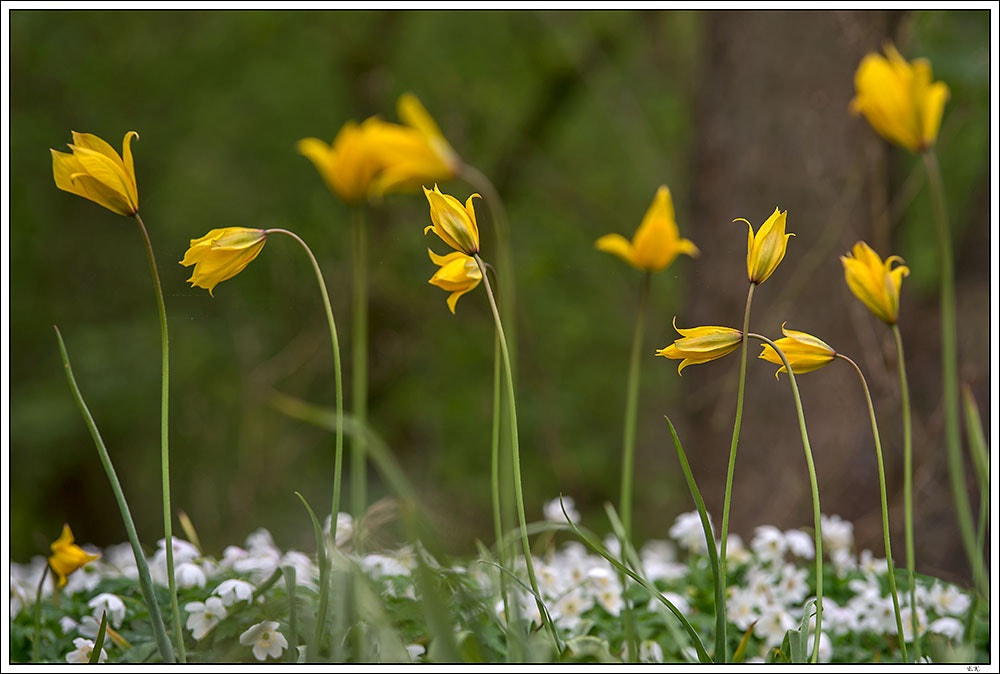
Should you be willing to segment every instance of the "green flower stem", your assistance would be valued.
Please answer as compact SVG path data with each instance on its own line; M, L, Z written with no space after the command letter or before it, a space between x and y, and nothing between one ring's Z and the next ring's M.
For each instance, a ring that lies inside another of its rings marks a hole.
M500 312L506 319L511 339L509 346L510 357L515 379L517 370L517 339L516 318L517 320L515 281L512 256L512 238L502 199L490 179L475 167L464 163L461 169L461 177L476 189L485 195L485 201L489 208L494 226L496 242Z
M297 235L289 230L277 228L265 230L267 235L274 233L287 235L299 243L309 258L315 273L321 294L330 334L334 365L335 381L336 414L338 419L343 417L343 395L342 366L338 334L333 311L326 285L320 266L309 246ZM331 540L335 540L338 515L340 510L343 456L343 428L338 423L335 433L335 459L333 492L331 510ZM329 556L321 555L320 559L326 561L326 573L321 569L320 603L317 621L318 627L324 625L329 598Z
M522 545L529 582L539 610L540 618L549 631L558 652L560 651L558 638L554 626L548 618L538 587L532 559L523 500L519 456L519 447L514 384L508 347L495 297L489 281L485 264L477 253L474 257L480 270L495 322L496 332L500 342L501 353L506 373L506 384L509 413L512 448L512 464L516 504Z
M648 298L651 281L651 272L644 272L641 283L635 329L629 363L626 394L625 418L623 432L623 439L620 511L625 538L631 541L632 529L634 462L641 355L647 311ZM638 655L634 636L634 617L632 613L630 600L626 599L626 604L624 613L625 627L629 648L629 662L636 662Z
M814 525L814 536L816 548L815 569L817 593L816 610L816 622L814 644L810 660L814 663L818 662L820 637L822 632L823 594L823 563L821 513L817 478L800 397L792 367L782 350L771 340L761 335L755 334L748 335L771 346L781 359L786 370L792 391L808 470L813 503Z
M980 505L979 522L977 531L976 550L983 551L985 543L985 528L988 521L990 486L989 457L981 419L975 400L969 388L964 386L963 393L966 427L975 473L980 486ZM984 573L984 560L982 554L977 554L973 560L973 573L974 587L985 596L989 596L990 589Z
M895 569L891 549L886 482L881 443L871 394L865 378L860 368L855 361L845 355L838 353L837 356L850 364L857 373L862 385L869 413L875 446L878 468L882 514L883 532L889 582L898 634L903 635L903 627L895 578ZM900 638L901 655L904 662L908 661L905 640Z
M749 322L753 295L756 284L750 283L748 291L743 326L741 348L740 371L738 387L736 412L730 450L725 491L719 555L719 573L724 594L727 587L727 548L732 489L736 456L741 426L745 388ZM723 613L723 619L718 622L723 632L720 641L728 651L726 633L728 622L725 618L726 606L724 601L718 609ZM728 663L728 652L716 653L717 662Z
M281 566L282 574L285 580L286 590L288 601L289 645L286 660L291 663L295 663L297 659L298 635L298 630L296 592L296 570L294 566L290 565Z
M162 660L166 663L176 663L174 651L165 629L155 594L147 562L138 537L129 507L104 442L84 400L74 377L66 348L58 328L54 326L64 367L72 393L95 443L100 458L119 508L136 563L139 579L140 589L149 612L153 631Z
M186 662L185 647L174 572L169 451L168 431L169 427L169 343L167 319L161 284L150 238L146 227L139 213L134 214L143 237L147 253L158 310L161 334L162 369L161 386L161 465L164 530L166 562L175 645L178 659L182 664Z
M960 533L970 565L974 567L976 557L982 554L975 548L975 535L961 450L961 435L959 417L958 369L957 364L954 264L951 235L945 201L943 181L934 148L924 151L922 156L927 173L935 219L941 267L940 271L941 357L947 454L951 483Z
M501 569L507 569L507 547L501 513L500 490L500 454L501 382L502 377L501 362L501 350L499 332L495 335L494 365L493 414L491 433L491 495L498 561ZM505 616L511 616L511 605L509 600L506 574L501 571L499 575L500 590ZM508 649L508 657L512 653Z
M33 662L37 664L40 662L41 620L41 601L44 582L49 572L49 567L47 563L37 587L34 610L34 632L33 655Z
M361 206L353 209L353 290L352 313L352 395L353 415L357 423L363 426L367 424L368 380L368 355L367 351L368 333L367 242L367 226ZM353 439L351 462L351 492L352 512L357 524L361 523L366 508L366 434L360 434Z
M634 462L639 384L640 380L640 359L644 337L648 298L651 281L651 273L646 272L643 276L640 288L637 316L628 372L623 443L621 487L621 501L619 509L626 537L631 538L632 532L632 521Z
M902 339L898 325L894 324L892 329L896 344L897 358L897 365L899 373L901 402L903 421L904 466L904 495L905 539L907 558L907 566L914 645L914 662L919 661L921 656L920 639L917 631L918 619L915 592L916 583L915 572L914 532L913 517L913 477L912 454L912 427L909 394Z

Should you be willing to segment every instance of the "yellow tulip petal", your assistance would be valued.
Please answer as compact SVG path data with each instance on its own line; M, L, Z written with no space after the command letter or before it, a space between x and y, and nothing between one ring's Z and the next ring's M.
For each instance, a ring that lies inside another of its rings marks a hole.
M630 265L639 268L634 258L634 253L631 242L619 234L608 234L601 237L596 241L595 245L597 249L615 255Z
M52 150L54 182L59 189L84 197L120 215L133 216L138 210L138 194L134 170L134 163L130 145L133 136L139 136L135 131L128 132L123 139L124 160L106 141L92 134L74 132L72 134L74 143L70 144L72 155Z
M266 242L266 230L249 228L231 227L210 230L206 235L190 241L190 246L180 264L185 267L195 265L191 276L187 281L193 286L207 289L212 296L216 285L235 276L244 270L259 254Z

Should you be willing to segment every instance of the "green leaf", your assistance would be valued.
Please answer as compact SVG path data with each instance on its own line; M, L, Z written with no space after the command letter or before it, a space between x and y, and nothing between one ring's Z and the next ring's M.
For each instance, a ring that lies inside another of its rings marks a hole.
M105 639L107 628L107 612L103 611L99 628L95 640L95 644L89 660L89 664L99 664L100 660L100 655L102 651Z

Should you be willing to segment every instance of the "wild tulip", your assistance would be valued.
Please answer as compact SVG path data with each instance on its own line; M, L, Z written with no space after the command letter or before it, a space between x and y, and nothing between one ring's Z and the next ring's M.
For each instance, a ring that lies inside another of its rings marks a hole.
M674 327L682 337L676 340L670 345L657 351L655 355L683 361L678 365L678 374L689 365L706 363L723 357L733 352L740 345L743 335L741 331L727 327L713 326L701 326L688 329L677 328L675 318Z
M841 256L847 285L855 296L864 303L875 316L890 326L895 325L898 319L899 297L902 279L909 274L909 268L903 264L902 258L894 255L887 258L884 262L874 250L863 241L858 241L846 256ZM893 267L893 263L899 263L897 267Z
M875 131L885 139L912 152L921 152L933 146L937 137L945 104L950 94L948 86L942 82L933 82L932 68L928 59L917 59L908 63L890 43L884 49L886 56L871 52L863 58L855 74L856 95L850 104L850 110L857 115L863 115Z
M781 332L786 336L774 342L786 357L795 375L802 374L819 369L833 361L837 356L837 352L822 340L807 333L785 328L783 323ZM759 358L781 366L775 373L776 379L781 372L788 371L775 349L768 344L764 344Z
M660 271L671 265L678 255L685 254L694 257L699 254L697 247L689 240L680 237L669 188L661 185L631 241L619 234L608 234L599 238L595 244L598 249L615 255L636 269L652 272Z
M778 207L759 229L755 235L752 225L744 217L736 220L745 222L748 226L747 265L748 279L750 283L758 285L768 279L778 266L785 256L788 239L795 234L785 233L787 211L779 211Z
M194 265L192 276L187 280L193 286L205 288L211 293L216 285L237 275L258 256L266 242L267 234L266 230L237 227L230 227L211 230L201 238L191 240L189 248L180 264L187 267Z
M68 524L64 524L60 537L51 544L52 555L48 559L49 565L56 574L58 587L63 588L68 582L67 577L90 562L99 559L101 555L89 553L74 543L74 537Z
M138 132L130 131L124 135L122 156L104 140L95 135L73 131L73 143L69 145L73 153L66 153L50 150L53 162L53 174L56 186L60 189L88 199L120 215L133 216L138 212L139 205L133 158L130 145L133 137L138 138Z

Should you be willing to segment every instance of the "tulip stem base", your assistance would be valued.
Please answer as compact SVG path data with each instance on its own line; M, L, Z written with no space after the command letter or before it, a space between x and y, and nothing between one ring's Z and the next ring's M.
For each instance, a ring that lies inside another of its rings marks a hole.
M352 257L353 275L352 328L352 412L358 424L363 427L367 425L368 369L368 290L367 267L367 226L361 206L353 209L353 252ZM351 510L355 520L355 531L362 525L366 504L366 434L362 433L353 438L351 460Z
M811 663L818 663L820 639L822 632L823 600L823 560L821 514L818 483L801 401L794 373L789 360L777 344L762 335L752 333L747 335L768 344L780 358L787 372L793 396L810 482L814 520L815 560L816 589L817 593L815 633L813 649L810 658Z
M875 446L879 480L882 515L883 534L889 583L898 635L904 634L895 575L895 568L891 548L890 531L888 515L888 504L885 474L881 442L873 402L867 382L862 371L855 361L845 355L837 353L837 356L850 364L859 376L865 396L869 414ZM902 661L908 661L905 640L901 638L899 639Z
M150 238L146 226L137 211L134 215L142 234L149 263L157 305L161 334L162 369L161 386L161 467L165 550L169 592L176 653L179 662L183 664L186 660L183 631L177 596L176 581L174 573L169 447L169 342L167 318L161 283Z
M898 325L894 324L892 328L896 346L897 358L897 368L899 373L901 402L903 421L905 539L907 559L907 569L909 581L909 595L913 633L913 651L914 662L919 661L921 654L920 639L917 631L918 619L915 590L916 586L913 508L913 472L912 449L912 429L909 393L902 339ZM904 640L901 633L900 640Z
M519 455L519 446L516 409L516 398L510 357L502 323L494 294L488 277L486 265L477 253L473 256L480 270L495 322L496 332L499 341L505 372L512 452L512 465L515 496L521 541L529 583L539 611L540 619L544 624L552 637L557 653L562 651L557 633L542 602L532 559L523 499Z
M719 574L723 591L727 589L727 550L729 522L735 463L742 418L745 389L749 323L753 296L756 284L750 283L746 300L741 343L741 353L736 411L728 465L724 500L719 555ZM722 617L717 619L717 649L721 648L724 652L715 654L716 661L722 663L728 662L726 629L727 631L726 608L724 601L717 609L717 617L720 612Z
M959 409L958 370L957 362L954 264L952 241L945 202L944 187L939 164L934 149L921 153L928 178L936 225L940 266L941 359L947 455L951 484L961 537L971 567L975 568L975 560L982 557L982 550L976 547L973 521L962 455Z
M341 354L337 328L326 284L319 264L309 246L296 234L288 230L278 228L266 230L266 234L283 234L292 238L303 248L311 263L319 286L330 333L335 379L336 414L337 422L335 434L335 458L331 512L331 540L335 542L338 516L340 509L343 459L343 388ZM321 554L320 558L325 561L326 570L321 569L320 601L316 627L316 638L312 647L318 650L322 633L324 629L330 589L330 556ZM365 435L367 427L359 423L360 432L355 434L355 438Z

